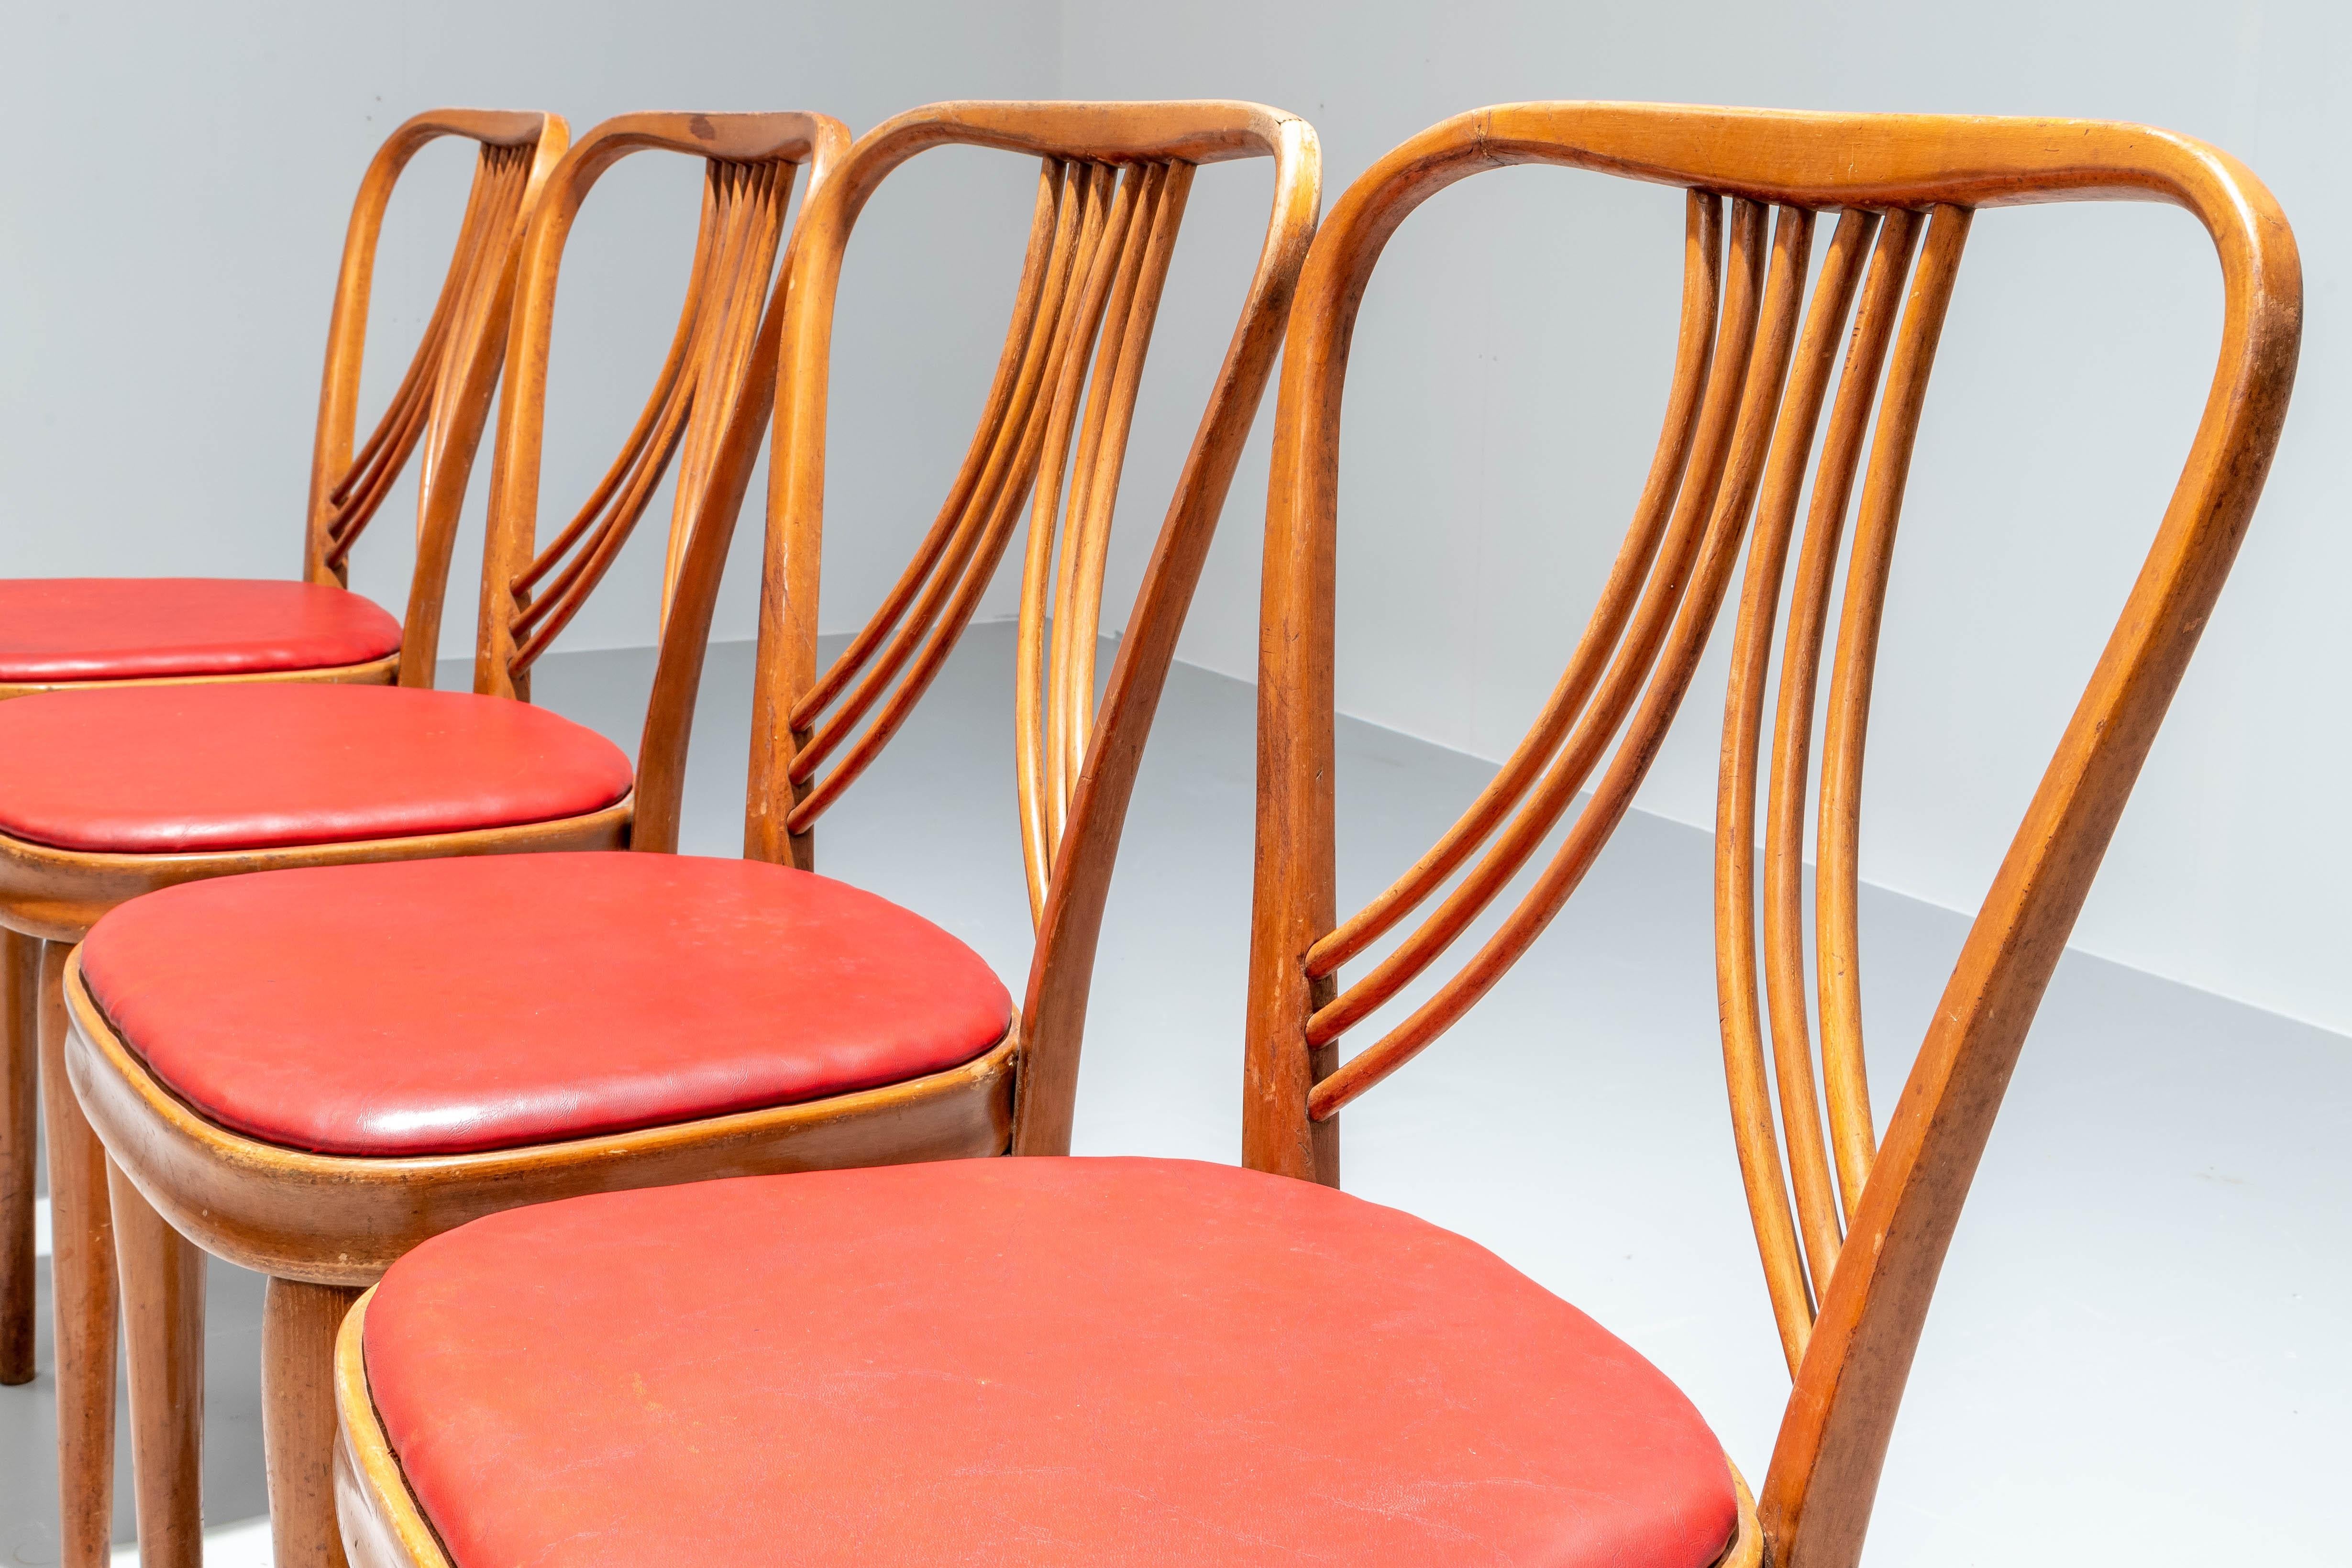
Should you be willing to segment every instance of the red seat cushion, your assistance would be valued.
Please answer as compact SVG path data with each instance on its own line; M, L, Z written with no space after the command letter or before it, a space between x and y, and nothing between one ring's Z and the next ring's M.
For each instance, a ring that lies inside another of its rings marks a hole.
M362 1347L373 1401L411 1488L460 1568L559 1568L622 1563L1015 1565L1520 1564L1705 1568L1733 1535L1737 1505L1722 1450L1684 1395L1623 1342L1476 1245L1401 1213L1305 1183L1191 1161L1015 1158L749 1178L583 1198L499 1214L431 1239L391 1268L369 1308Z
M63 578L0 580L0 682L47 682L199 676L229 676L345 666L373 661L399 651L402 636L400 623L375 603L339 587L297 582L197 578Z
M623 799L632 784L629 759L596 732L527 703L466 693L367 686L233 683L112 688L40 693L0 703L0 833L63 849L137 854L226 850L362 840L529 824L593 812Z
M882 898L820 876L741 860L612 852L492 857L307 868L185 884L129 901L98 922L81 951L85 982L119 1032L162 1081L219 1124L279 1145L344 1154L397 1156L506 1148L703 1118L908 1079L973 1059L1004 1037L1012 1002L983 960L945 931Z

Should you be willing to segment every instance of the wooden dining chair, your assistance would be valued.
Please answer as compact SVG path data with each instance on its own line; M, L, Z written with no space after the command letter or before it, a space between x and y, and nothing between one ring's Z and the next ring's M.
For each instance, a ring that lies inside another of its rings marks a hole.
M110 909L155 889L261 869L547 850L675 845L678 784L720 563L755 452L728 445L729 418L742 396L769 397L782 312L767 308L796 170L821 171L849 140L837 121L803 114L623 116L594 128L552 171L522 238L491 491L475 692L346 685L179 685L41 694L0 705L0 922L42 941L40 1040L47 1077L62 1484L69 1564L103 1563L110 1512L116 1247L137 1265L126 1291L132 1388L175 1373L152 1355L157 1321L201 1304L135 1193L116 1182L66 1079L64 981L69 948ZM620 158L648 148L689 154L704 168L698 234L676 338L647 405L610 470L569 524L541 547L536 528L547 356L557 273L576 214L598 178ZM527 702L531 665L597 587L669 470L677 469L656 673L635 772L621 750L597 733ZM172 1520L184 1484L193 1518L195 1476L139 1464L142 1521ZM379 931L346 954L356 963L382 963ZM271 1313L265 1333L283 1335L299 1303Z
M352 216L335 297L311 470L303 581L206 578L0 579L0 700L40 691L131 683L234 680L432 683L441 608L456 524L501 359L512 281L509 261L533 201L570 138L560 115L444 109L415 116L387 138L367 170ZM407 163L425 144L446 136L479 142L472 186L441 292L404 376L368 441L353 454L373 260L389 199ZM34 1236L39 939L0 926L0 1384L21 1384L34 1376ZM419 468L419 541L404 622L345 586L348 554L413 458Z
M395 1265L348 1317L338 1345L339 1497L356 1563L485 1568L678 1555L710 1568L761 1562L1283 1563L1850 1564L1857 1559L1892 1422L1946 1243L2033 1010L2255 503L2283 418L2299 338L2300 273L2292 235L2263 187L2226 155L2169 132L2091 122L1536 103L1465 114L1412 139L1355 182L1316 239L1286 338L1262 595L1256 887L1247 1005L1244 1169L1171 1160L1040 1158L803 1173L583 1197L491 1216L429 1241ZM1850 972L1853 804L1885 569L1930 367L1971 217L1978 207L2086 198L2174 201L2206 223L2225 285L2221 358L2203 420L2141 576L1974 925L1882 1143L1873 1149L1850 1015L1826 1005L1831 1146L1851 1182L1832 1203L1803 1026L1795 882L1812 699L1837 558L1849 562L1826 713L1822 931L1830 996ZM1484 169L1532 162L1685 187L1683 322L1661 440L1619 559L1555 695L1495 781L1396 886L1343 921L1335 904L1333 661L1340 400L1356 309L1389 235L1430 194ZM1687 1399L1631 1347L1463 1237L1339 1192L1339 1112L1459 1019L1553 918L1625 809L1690 685L1745 543L1749 558L1727 710L1718 963L1735 1125L1795 1384L1758 1505ZM1769 1121L1750 940L1757 735L1772 621L1809 466L1812 474L1773 754L1767 950L1797 1219ZM1468 957L1435 965L1521 870L1531 875Z
M291 870L170 889L101 920L67 970L73 1083L117 1168L118 1237L134 1312L131 1364L146 1562L194 1563L201 1429L203 1252L270 1274L264 1341L268 1467L279 1563L333 1555L331 1338L348 1302L412 1246L482 1214L570 1194L742 1173L986 1155L1066 1138L1084 1000L1121 819L1180 626L1267 380L1320 203L1318 145L1304 121L1252 104L940 104L899 115L862 138L807 197L787 265L780 363L747 857L551 855ZM822 679L814 665L832 315L843 255L867 197L910 157L954 143L1042 160L1025 258L996 375L944 507L877 616ZM1026 515L1017 732L1036 940L1024 1008L972 951L908 910L809 871L814 820L900 727L955 645ZM1263 156L1275 165L1269 225L1232 340L1169 507L1098 711L1092 663L1117 489L1154 322L1197 164ZM532 229L509 382L531 395L559 228ZM747 395L714 459L738 498L771 403ZM713 502L703 520L687 574L718 573L725 531ZM676 772L659 777L665 830L634 847L675 847ZM500 474L524 467L531 423L501 428ZM568 222L572 165L557 172L547 225ZM638 782L641 829L657 785L649 766ZM666 642L664 669L701 651Z

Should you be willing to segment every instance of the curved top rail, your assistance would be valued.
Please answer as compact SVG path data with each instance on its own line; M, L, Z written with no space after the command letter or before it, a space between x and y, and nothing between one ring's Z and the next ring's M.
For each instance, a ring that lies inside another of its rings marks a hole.
M458 135L494 146L521 146L538 143L551 121L561 122L561 117L537 111L501 110L447 107L420 111L394 130L387 144L396 144L413 137L419 142L443 135Z
M838 123L828 116L799 111L693 113L682 111L640 111L616 116L599 123L579 141L574 151L573 182L583 188L614 160L630 152L656 149L730 161L782 160L803 164L814 159L820 147L831 144Z
M1081 157L1103 161L1179 159L1197 164L1280 154L1289 127L1305 125L1297 116L1267 106L1242 100L1181 100L1147 102L1037 102L1016 100L970 100L940 102L908 110L879 124L861 137L849 166L853 169L870 160L879 165L876 177L924 149L952 142L1049 157Z
M1985 207L2077 200L2160 200L2186 207L2220 237L2234 219L2277 212L2263 185L2236 159L2197 139L2149 126L2095 121L2013 117L1873 114L1604 102L1492 105L1441 122L1397 147L1349 190L1378 201L1375 175L1466 161L1475 166L1543 162L1801 206L1920 207L1939 204Z

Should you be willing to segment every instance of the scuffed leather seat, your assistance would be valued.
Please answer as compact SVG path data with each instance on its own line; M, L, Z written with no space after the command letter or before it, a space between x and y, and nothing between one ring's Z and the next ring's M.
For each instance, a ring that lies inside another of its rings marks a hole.
M381 659L399 651L403 633L395 617L362 595L325 584L281 581L200 578L0 579L0 683L37 683L187 677L226 677L350 666Z
M973 1059L1004 1037L1012 1001L984 961L944 931L874 894L813 874L736 859L593 851L306 868L180 885L130 902L100 920L81 949L83 980L121 1036L164 1084L215 1123L268 1142L320 1152L389 1157L506 1148L695 1120L907 1080Z
M466 693L369 686L229 683L111 688L32 695L0 704L0 834L55 848L94 853L156 854L355 841L522 825L592 813L620 801L631 788L631 763L619 749L593 731L527 703Z
M607 1194L504 1212L428 1241L394 1266L367 1307L362 1344L369 1390L408 1484L459 1568L557 1568L635 1562L752 1564L1155 1564L1155 1568L1474 1563L1706 1568L1735 1532L1736 1498L1722 1449L1685 1397L1629 1347L1480 1247L1417 1219L1314 1184L1219 1165L1164 1160L1015 1158L759 1177Z

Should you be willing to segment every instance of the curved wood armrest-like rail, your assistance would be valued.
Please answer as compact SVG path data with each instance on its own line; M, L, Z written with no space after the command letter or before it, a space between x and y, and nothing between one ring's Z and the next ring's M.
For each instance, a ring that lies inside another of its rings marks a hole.
M1184 615L1265 383L1320 204L1319 149L1305 121L1257 104L1202 101L1156 103L945 103L908 111L866 133L809 198L797 228L787 290L793 305L779 364L746 847L752 858L811 866L815 822L886 749L942 669L1026 512L1015 721L1021 836L1038 941L1023 1011L1029 1021L1017 1143L1025 1153L1066 1150L1077 1045L1103 901L1133 778ZM879 608L828 670L815 667L830 335L842 257L864 205L888 174L926 150L953 142L1035 156L1042 164L1010 325L978 426L942 508ZM1234 333L1163 521L1100 707L1095 705L1095 655L1105 568L1126 447L1156 315L1196 165L1248 157L1271 158L1276 176L1267 231Z
M1566 103L1507 105L1448 120L1383 157L1338 202L1311 252L1287 334L1270 492L1261 652L1259 867L1254 929L1244 1158L1256 1168L1337 1182L1337 1112L1444 1034L1521 957L1573 892L1658 754L1746 552L1725 716L1717 825L1717 944L1723 1043L1736 1141L1765 1273L1795 1385L1759 1508L1771 1562L1842 1568L1856 1560L1903 1384L1945 1249L2012 1063L2136 776L2253 510L2284 416L2299 344L2301 275L2293 236L2269 193L2227 154L2172 132L2097 122ZM1341 921L1334 896L1332 681L1339 426L1355 312L1389 236L1430 195L1484 169L1536 162L1685 188L1683 310L1664 425L1626 539L1562 679L1522 743L1434 847L1363 910ZM1900 507L1942 328L1975 209L2074 200L2167 201L2194 213L2213 240L2224 287L2221 355L2202 420L2140 576L1976 921L1881 1146L1875 1146L1860 1028L1857 851L1864 738ZM1342 1063L1341 1037L1401 995L1531 868L1533 883L1474 954L1409 1016ZM1801 889L1816 695L1822 682L1815 973L1809 995ZM1768 761L1761 755L1766 691L1791 546L1796 561ZM1759 784L1765 796L1762 960L1756 934ZM1536 854L1590 788L1548 862ZM1837 217L1816 269L1816 216ZM1343 986L1341 967L1370 956L1366 973ZM1818 1077L1808 1013L1821 1015Z
M414 116L387 137L364 176L349 226L331 324L313 461L305 548L305 577L311 582L344 584L351 552L413 457L419 461L417 553L404 626L401 679L408 685L431 685L457 523L498 376L513 288L515 249L542 187L569 144L569 128L560 116L516 111L436 110ZM479 142L476 172L444 283L408 365L369 438L354 451L357 404L375 255L391 195L406 165L424 146L446 136Z

